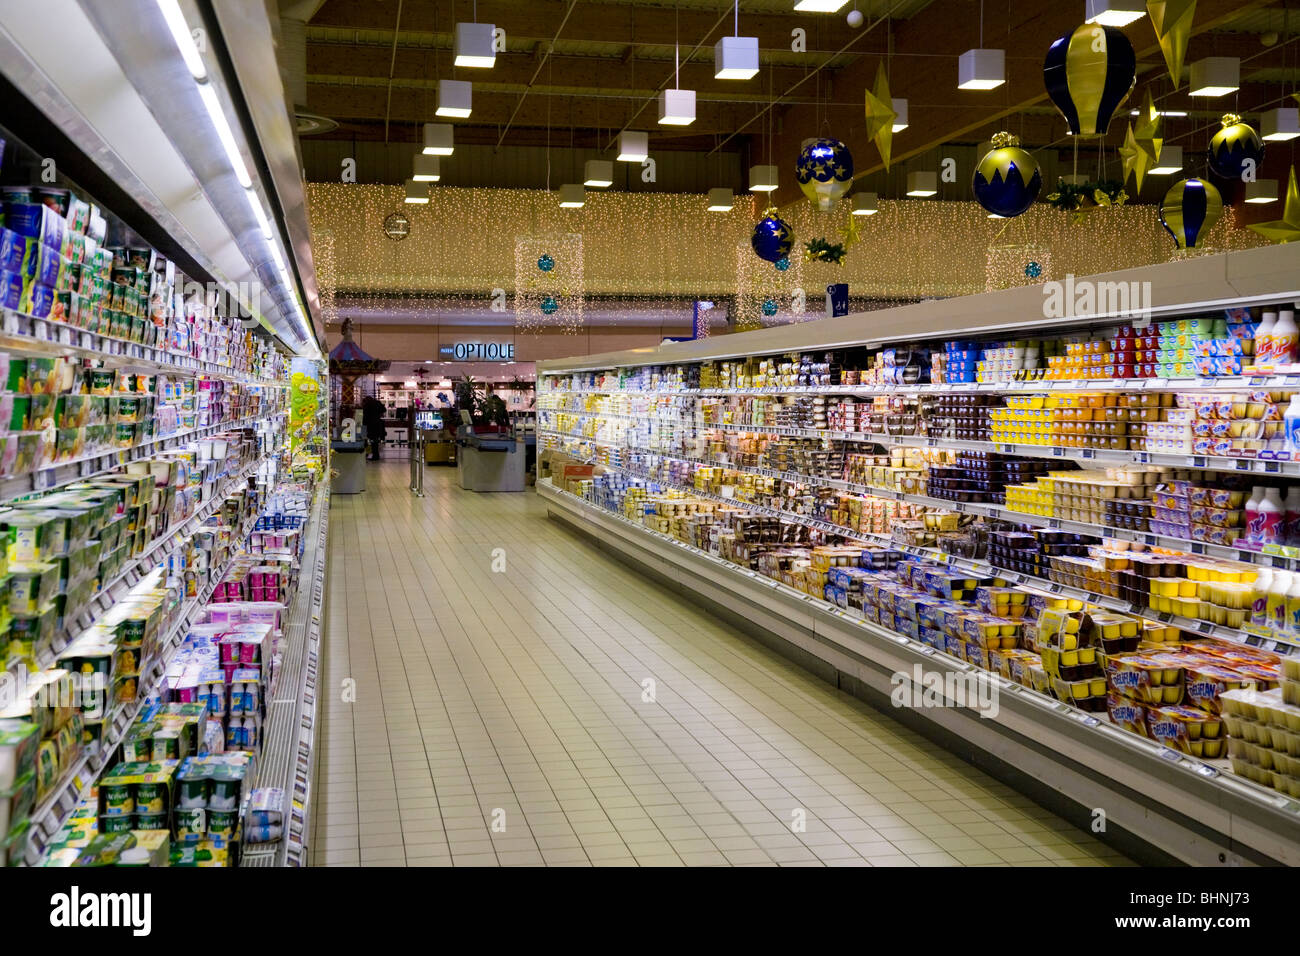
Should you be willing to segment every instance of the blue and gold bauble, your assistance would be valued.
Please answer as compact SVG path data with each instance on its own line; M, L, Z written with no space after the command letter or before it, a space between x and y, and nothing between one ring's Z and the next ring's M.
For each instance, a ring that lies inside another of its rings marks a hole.
M1136 57L1131 43L1119 29L1095 24L1084 24L1053 42L1046 56L1043 72L1046 91L1066 120L1072 134L1085 137L1104 136L1112 117L1128 96L1135 83Z
M805 196L823 209L829 209L834 202L849 191L854 170L853 159L847 147L836 139L819 139L807 141L801 151L796 164L796 178Z
M1264 144L1258 133L1235 114L1227 114L1222 117L1222 127L1211 139L1208 154L1208 163L1212 172L1226 180L1242 181L1243 174L1249 165L1248 160L1253 162L1253 172L1257 172L1262 161L1264 150Z
M771 210L755 225L751 238L751 245L755 253L766 261L775 263L788 257L793 245L793 234L788 224Z
M972 186L976 200L987 211L1005 218L1020 216L1037 200L1042 184L1041 170L1033 156L1019 146L1018 138L1006 132L1000 132L993 137L992 143L994 148L984 155L975 169Z
M778 310L777 304L774 299L768 298L762 303L762 311L764 315L770 317L775 316Z
M1166 194L1160 206L1159 212L1161 223L1173 237L1179 250L1198 248L1200 243L1222 215L1223 205L1220 193L1213 184L1198 178L1189 178L1175 183Z
M540 271L548 273L552 271L555 265L555 260L550 254L543 254L537 261L537 266Z
M540 307L543 314L548 315L554 314L558 309L559 305L556 299L552 296L548 295L541 300Z

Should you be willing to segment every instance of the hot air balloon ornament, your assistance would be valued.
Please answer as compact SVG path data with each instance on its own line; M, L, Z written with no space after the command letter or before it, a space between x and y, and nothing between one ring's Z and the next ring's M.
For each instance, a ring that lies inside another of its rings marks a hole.
M834 202L846 194L851 187L854 168L852 155L843 143L835 139L819 138L807 142L801 151L796 164L796 178L805 196L823 210L830 209Z
M1105 136L1112 117L1129 95L1136 82L1136 57L1131 43L1119 29L1086 22L1071 32L1059 38L1050 46L1044 63L1043 74L1046 91L1066 120L1073 135L1088 137Z
M1159 208L1160 222L1173 237L1179 250L1201 249L1201 242L1221 217L1223 209L1222 199L1218 190L1213 184L1198 178L1188 178L1175 183L1166 194Z
M777 215L775 209L769 209L755 226L751 238L751 245L755 253L764 260L773 263L788 258L793 246L793 234L788 224Z
M1258 170L1263 158L1264 144L1256 130L1241 120L1239 115L1228 113L1221 118L1222 127L1211 139L1208 152L1208 164L1213 173L1225 180L1243 181L1248 170L1252 175Z
M1042 186L1041 170L1032 155L1020 147L1018 137L1006 132L1000 132L992 138L993 149L986 153L977 166L973 178L972 188L977 202L989 212L1005 218L1010 218L1021 215L1036 201Z

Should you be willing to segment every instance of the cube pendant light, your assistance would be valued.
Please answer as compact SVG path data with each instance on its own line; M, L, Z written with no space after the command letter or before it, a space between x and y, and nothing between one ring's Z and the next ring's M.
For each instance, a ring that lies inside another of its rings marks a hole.
M584 165L584 186L595 188L604 188L613 184L613 162L606 160L587 160Z
M816 12L833 13L838 12L849 0L798 0L793 8L797 12Z
M585 202L585 188L580 184L566 184L561 186L560 191L560 206L563 208L580 208L584 206Z
M627 162L642 162L648 158L648 134L644 132L626 131L619 134L619 151L617 160Z
M1192 63L1190 70L1190 81L1188 93L1192 96L1217 97L1236 91L1239 87L1240 59L1235 57L1207 57Z
M1293 107L1279 107L1265 112L1261 115L1260 132L1263 139L1267 141L1286 141L1300 136L1300 109Z
M1262 179L1244 184L1244 202L1254 204L1264 204L1277 201L1279 196L1277 180L1269 179Z
M435 182L440 181L440 160L438 156L422 154L415 154L413 168L413 181L418 182Z
M891 101L892 108L896 115L892 125L892 131L896 133L901 131L907 128L909 124L908 117L908 100L905 98L892 98Z
M1149 170L1150 175L1165 175L1179 172L1184 166L1182 146L1166 144L1162 148L1157 165Z
M696 117L696 94L694 90L664 89L659 93L659 123L665 125L676 125L683 126L692 124Z
M920 171L907 174L907 195L915 197L926 197L935 195L937 191L937 173L933 171Z
M426 204L429 202L428 187L422 183L412 179L408 179L405 183L405 193L404 202L410 204Z
M709 190L707 211L724 212L729 211L733 208L734 202L733 190L729 188L714 188Z
M438 106L435 114L441 117L466 118L470 116L472 111L472 83L467 81L447 80L438 80Z
M1000 49L971 49L962 54L959 59L959 89L974 90L990 90L1001 86L1005 81L1005 51Z
M776 190L779 184L778 167L774 165L753 165L749 171L749 189L753 192L771 192Z
M453 126L446 124L434 124L428 123L423 126L423 153L428 155L443 156L452 155L454 150L454 141Z
M490 68L495 64L495 28L493 24L470 23L463 22L456 24L454 45L455 65L459 67Z
M715 78L723 79L749 80L759 72L759 50L758 37L724 36L715 44Z
M878 198L876 192L863 192L852 195L852 215L859 216L869 216L878 213Z
M1086 22L1099 24L1104 26L1123 27L1147 15L1145 0L1086 0L1085 6Z

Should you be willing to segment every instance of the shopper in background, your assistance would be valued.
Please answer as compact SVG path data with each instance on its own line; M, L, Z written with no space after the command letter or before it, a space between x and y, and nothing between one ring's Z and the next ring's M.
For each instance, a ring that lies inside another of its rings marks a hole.
M493 386L489 383L486 387L486 394L484 412L484 423L488 425L495 425L509 428L508 410L504 401L495 394Z
M370 442L371 448L371 454L369 460L378 461L381 443L387 435L384 424L385 406L375 396L367 396L364 400L362 408L366 440Z

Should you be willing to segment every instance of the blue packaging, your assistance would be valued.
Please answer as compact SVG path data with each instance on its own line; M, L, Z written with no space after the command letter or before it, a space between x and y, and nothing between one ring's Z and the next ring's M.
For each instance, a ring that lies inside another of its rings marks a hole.
M20 273L9 271L0 272L0 307L15 310L19 309L21 303L24 285L23 278Z
M65 225L63 218L52 208L42 203L7 203L5 207L5 227L22 236L39 241L56 249L60 249L63 244Z

